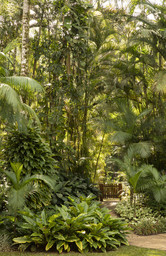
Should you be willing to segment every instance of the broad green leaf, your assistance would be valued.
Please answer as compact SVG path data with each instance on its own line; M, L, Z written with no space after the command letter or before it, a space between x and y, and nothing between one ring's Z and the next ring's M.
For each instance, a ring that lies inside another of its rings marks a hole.
M134 190L134 192L135 192L138 181L140 176L142 172L143 171L138 171L136 174L129 179L129 182L132 186Z
M12 168L15 173L17 180L17 181L19 184L21 172L23 168L23 164L19 163L11 163L13 162L10 163Z
M82 241L77 241L75 242L80 251L82 252L83 248L83 246Z
M64 244L64 249L67 250L68 250L69 245L68 244L66 241Z
M64 241L60 241L58 242L56 247L59 252L61 250L59 249L63 246L65 242Z
M52 247L55 243L57 241L53 240L49 240L45 248L46 252L47 251L52 248Z
M45 212L45 210L43 210L41 214L42 223L45 225L47 225L47 220Z
M58 218L60 216L59 212L58 214L55 214L49 217L48 222L50 223L54 222L54 220Z
M25 243L31 243L32 241L28 236L24 236L22 237L18 237L13 239L14 242L17 243L22 243L20 244Z

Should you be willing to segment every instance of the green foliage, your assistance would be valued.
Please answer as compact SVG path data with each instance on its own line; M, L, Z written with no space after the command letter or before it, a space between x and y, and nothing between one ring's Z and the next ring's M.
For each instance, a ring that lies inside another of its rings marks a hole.
M158 212L153 212L152 208L146 207L141 203L140 204L138 201L136 205L132 207L129 203L128 201L123 201L119 203L118 203L115 210L116 210L117 214L119 214L121 218L125 219L129 224L137 235L151 235L160 233L164 233L166 230L166 223L165 218L161 216Z
M9 185L8 202L8 208L13 211L14 214L16 214L16 210L23 208L28 195L33 189L32 181L42 181L46 184L51 188L53 188L53 184L51 179L48 176L44 175L40 175L38 174L30 176L31 175L25 175L23 178L21 175L23 169L23 165L20 163L11 163L11 166L13 171L4 171L5 176L6 176L9 181L10 187ZM28 185L31 184L30 186Z
M7 120L10 122L14 123L14 121L17 121L17 123L20 129L25 124L24 120L25 121L28 115L34 118L38 125L40 126L40 122L37 116L33 110L33 109L23 102L21 97L20 94L24 95L24 94L28 95L31 93L39 92L43 92L43 88L42 87L38 82L33 79L26 77L11 76L7 76L8 72L6 68L5 67L5 63L7 59L10 63L12 61L2 52L0 52L0 106L0 117L4 120L2 121Z
M55 205L59 205L63 204L67 205L70 203L69 196L74 197L78 197L82 196L87 197L91 194L98 198L99 194L99 190L92 184L88 178L83 178L77 175L68 174L70 175L65 174L59 174L54 187L52 197L52 204Z
M0 183L0 212L1 212L6 209L6 205L7 193L7 188L8 187L4 186L4 180L1 180Z
M10 162L19 162L23 164L24 173L29 174L39 174L54 175L56 172L55 168L57 167L51 151L47 143L46 144L40 135L40 130L36 128L27 128L27 131L23 132L22 132L15 130L11 130L5 137L4 150L3 155L6 165L7 169L10 169Z
M133 223L131 222L136 222L144 217L150 217L155 215L152 213L152 209L151 209L147 207L143 207L143 205L139 203L132 207L128 201L122 201L118 203L115 210L116 210L117 214L118 214L128 222Z
M135 224L131 225L131 226L136 234L139 235L152 235L161 233L165 233L166 231L166 222L165 218L158 218L150 216L148 217L144 217L141 219Z
M158 170L151 165L149 165L143 164L140 169L141 171L140 182L138 182L138 191L144 192L147 196L152 198L156 201L157 205L159 203L163 203L163 205L166 201L166 175L161 175Z
M6 251L4 252L8 251L11 251L11 242L9 236L6 234L0 234L0 250L1 252Z
M52 248L56 248L56 250L60 253L64 251L77 250L80 252L85 252L97 250L104 251L116 248L123 244L127 244L126 234L128 229L125 223L119 219L112 219L107 209L100 208L99 203L95 202L91 202L91 198L81 198L81 201L77 202L71 198L71 206L69 207L64 206L60 207L57 207L53 214L48 214L43 210L40 215L36 215L29 212L21 212L24 219L23 225L21 226L22 230L25 234L24 236L15 238L13 239L15 243L21 244L25 244L25 248L30 245L34 245L37 247L43 247L44 245L46 251Z

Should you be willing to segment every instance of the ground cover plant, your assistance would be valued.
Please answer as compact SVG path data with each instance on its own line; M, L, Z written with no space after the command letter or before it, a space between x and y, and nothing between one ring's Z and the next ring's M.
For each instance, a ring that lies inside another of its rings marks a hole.
M41 248L47 251L51 249L60 253L64 251L70 252L70 250L75 250L80 252L97 251L103 251L115 249L124 244L128 244L126 236L128 232L128 227L126 223L119 219L111 218L109 211L105 208L100 208L99 203L97 202L93 202L89 196L88 198L81 198L81 201L77 198L71 199L71 206L69 207L64 206L56 208L50 212L43 210L40 214L35 214L29 211L20 212L23 218L23 222L20 226L23 236L14 238L13 241L16 243L21 244L21 249L25 249L30 246L32 248Z
M119 216L127 221L132 228L134 232L135 233L139 235L151 235L166 232L166 221L165 217L161 216L159 212L155 211L155 212L149 207L146 206L142 203L138 201L135 205L131 206L130 202L125 200L118 203L115 209L116 212Z

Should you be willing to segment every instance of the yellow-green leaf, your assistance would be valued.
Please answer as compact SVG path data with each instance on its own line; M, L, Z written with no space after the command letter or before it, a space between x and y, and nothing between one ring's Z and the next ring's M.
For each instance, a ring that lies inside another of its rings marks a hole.
M47 251L51 248L52 248L53 244L54 246L55 240L52 240L48 241L48 242L45 248L46 252Z
M75 242L80 251L84 250L83 249L83 245L81 241L77 241Z

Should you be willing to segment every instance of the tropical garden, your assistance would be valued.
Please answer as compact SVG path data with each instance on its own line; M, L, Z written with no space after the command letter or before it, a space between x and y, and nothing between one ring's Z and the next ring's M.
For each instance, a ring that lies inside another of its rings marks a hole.
M40 251L61 252L104 252L117 249L123 245L128 245L127 235L130 230L141 236L166 232L166 101L166 5L164 0L156 2L143 0L117 1L85 0L0 0L0 145L0 251L18 250L35 252ZM112 184L122 183L121 200L115 208L119 218L112 218L107 208L101 208L99 183ZM121 255L127 255L124 248Z

